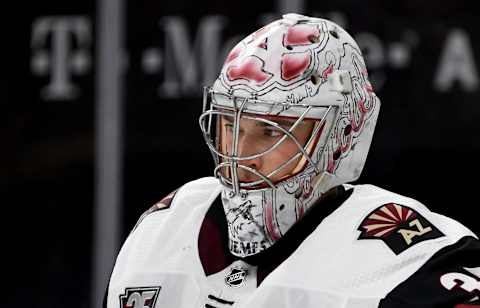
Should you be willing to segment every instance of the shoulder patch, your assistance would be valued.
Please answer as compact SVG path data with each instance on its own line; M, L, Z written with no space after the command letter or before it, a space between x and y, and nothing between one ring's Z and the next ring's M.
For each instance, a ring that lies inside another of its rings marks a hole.
M152 207L153 211L169 208L175 195L178 190L179 189L175 190L162 199L153 206Z
M380 239L397 255L418 243L426 240L438 238L445 235L426 219L414 210L406 206L394 203L389 203L381 206L370 213L361 223L358 229L361 233L358 239Z
M156 203L141 215L134 227L133 230L135 230L138 226L144 219L146 217L154 212L161 210L170 208L170 206L178 190L178 189L170 193L165 197L158 202Z

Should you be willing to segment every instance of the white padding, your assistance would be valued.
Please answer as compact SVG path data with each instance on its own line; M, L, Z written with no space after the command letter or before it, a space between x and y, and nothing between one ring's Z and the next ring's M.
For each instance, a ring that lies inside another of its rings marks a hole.
M333 72L328 76L328 82L331 89L338 92L345 93L350 93L352 90L352 84L350 75L348 71L342 70L338 70Z

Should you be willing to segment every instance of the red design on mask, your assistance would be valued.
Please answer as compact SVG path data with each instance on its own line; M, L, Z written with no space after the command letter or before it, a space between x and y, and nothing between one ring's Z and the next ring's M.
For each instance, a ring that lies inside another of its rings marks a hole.
M333 71L333 64L331 64L323 71L322 75L323 79L327 79L327 78Z
M258 84L262 84L272 77L272 75L264 71L263 70L264 63L257 57L252 56L246 58L240 63L237 65L233 65L228 68L226 73L229 80L245 79L250 81L254 81Z
M239 44L233 48L228 55L226 60L225 63L228 63L232 61L238 57L239 55L243 50L244 49L242 45L240 44Z
M281 73L282 79L286 80L290 80L297 77L301 75L310 64L310 55L308 51L303 53L291 53L282 55Z
M261 42L259 43L257 47L265 49L267 49L267 40L266 38Z
M283 42L284 46L288 46L307 45L317 42L320 35L318 28L310 25L300 24L301 25L296 25L289 28L284 36Z
M280 237L274 225L273 218L273 206L271 203L267 203L269 204L266 204L265 214L266 226L267 231L273 241L277 241Z

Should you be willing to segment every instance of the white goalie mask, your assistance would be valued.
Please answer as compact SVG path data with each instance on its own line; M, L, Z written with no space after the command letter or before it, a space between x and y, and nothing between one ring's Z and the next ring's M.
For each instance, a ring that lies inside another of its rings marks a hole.
M214 173L224 186L222 200L228 221L231 253L242 257L255 254L267 248L286 233L289 229L323 193L338 185L356 180L362 171L371 141L380 106L380 102L373 91L360 49L350 35L338 25L328 20L293 14L288 14L248 36L235 46L229 54L219 76L213 86L205 88L203 112L200 118L200 125L207 144L213 155L216 166Z

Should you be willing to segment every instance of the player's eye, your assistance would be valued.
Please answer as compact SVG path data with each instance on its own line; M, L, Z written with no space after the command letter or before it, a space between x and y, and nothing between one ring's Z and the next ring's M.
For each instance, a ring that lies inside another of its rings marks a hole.
M224 124L224 126L227 132L228 132L232 133L233 131L233 123L228 123L228 122Z
M222 115L220 121L221 119L221 123L222 129L223 129L227 132L233 132L234 125L234 121L233 117L227 116Z
M264 135L269 137L276 138L280 137L284 135L284 133L281 129L274 127L268 127L264 129Z

